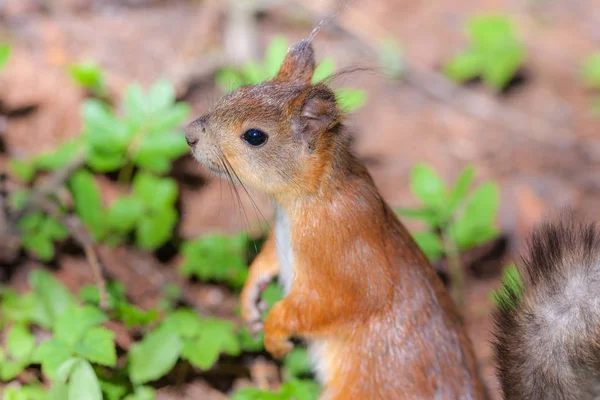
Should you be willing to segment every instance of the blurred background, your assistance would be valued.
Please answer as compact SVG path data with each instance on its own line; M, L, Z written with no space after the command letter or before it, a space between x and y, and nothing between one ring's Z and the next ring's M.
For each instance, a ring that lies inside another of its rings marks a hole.
M239 323L237 297L273 212L268 199L210 176L190 157L180 128L205 112L221 96L241 85L260 82L274 76L289 45L308 36L316 23L339 7L338 1L180 0L0 0L0 293L0 389L6 399L181 399L314 399L317 392L301 346L282 362L273 360ZM462 311L493 398L498 398L490 340L491 318L501 277L514 281L510 266L536 223L567 206L589 221L600 219L600 1L588 0L462 0L448 1L376 0L352 2L316 36L314 43L319 65L315 82L345 68L361 67L332 81L355 137L352 147L367 166L386 200L396 209L451 290ZM264 295L270 305L282 295L274 285Z

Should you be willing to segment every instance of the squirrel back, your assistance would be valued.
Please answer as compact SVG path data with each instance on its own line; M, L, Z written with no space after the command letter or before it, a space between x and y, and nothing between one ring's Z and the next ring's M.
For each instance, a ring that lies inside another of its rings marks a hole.
M533 233L529 251L518 268L520 283L516 285L504 285L505 299L495 313L496 330L494 347L498 364L498 374L505 399L559 399L563 400L600 398L600 233L595 224L578 224L570 217L558 222L546 223Z

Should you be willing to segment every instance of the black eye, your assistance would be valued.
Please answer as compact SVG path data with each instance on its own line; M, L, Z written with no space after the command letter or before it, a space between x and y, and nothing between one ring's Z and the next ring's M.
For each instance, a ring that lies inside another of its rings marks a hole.
M266 143L268 139L268 135L264 132L260 130L256 129L250 129L242 135L242 139L247 143L252 146L257 147L261 146Z

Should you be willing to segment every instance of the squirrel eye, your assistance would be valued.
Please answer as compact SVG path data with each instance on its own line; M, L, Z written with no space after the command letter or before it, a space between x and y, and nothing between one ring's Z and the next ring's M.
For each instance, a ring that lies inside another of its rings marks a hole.
M268 135L264 132L260 130L256 129L248 129L242 136L242 138L245 142L254 147L258 147L264 145L268 139Z

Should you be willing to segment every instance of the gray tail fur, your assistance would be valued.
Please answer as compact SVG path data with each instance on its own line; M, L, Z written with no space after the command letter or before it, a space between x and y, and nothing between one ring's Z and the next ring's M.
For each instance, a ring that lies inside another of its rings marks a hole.
M595 224L577 224L570 218L563 218L561 222L543 224L532 236L529 250L518 267L521 284L503 285L504 299L495 313L495 352L498 363L498 374L505 399L555 399L559 400L600 399L600 233Z

